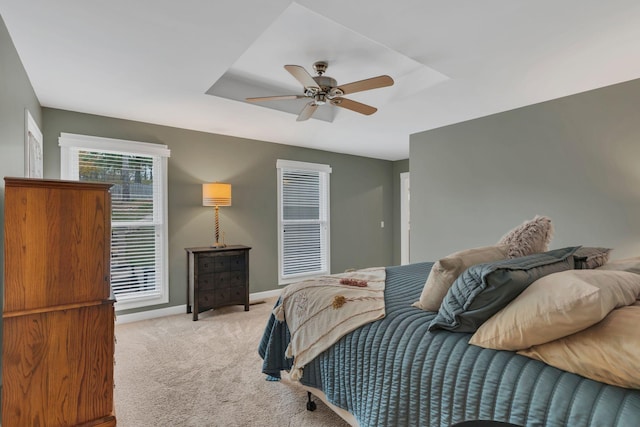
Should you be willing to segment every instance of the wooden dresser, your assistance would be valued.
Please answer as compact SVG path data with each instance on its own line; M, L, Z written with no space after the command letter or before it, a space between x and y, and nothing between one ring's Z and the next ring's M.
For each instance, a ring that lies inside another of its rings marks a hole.
M187 255L187 277L188 282L187 293L187 313L193 312L193 320L197 322L199 313L210 309L231 305L244 305L245 311L249 311L249 253L250 247L239 245L230 245L222 248L203 247L191 248L185 248Z
M114 338L114 305L110 287L110 269L111 201L108 184L13 178L5 178L4 225L4 297L2 365L2 427L47 426L116 426L113 400Z

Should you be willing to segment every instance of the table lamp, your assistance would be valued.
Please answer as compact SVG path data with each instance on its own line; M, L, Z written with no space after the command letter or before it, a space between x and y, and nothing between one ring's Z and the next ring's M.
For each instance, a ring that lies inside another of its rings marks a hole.
M212 247L223 247L227 246L219 241L219 206L231 206L232 198L232 189L231 184L218 182L206 183L202 185L202 202L203 206L213 206L215 210L215 243L210 246Z

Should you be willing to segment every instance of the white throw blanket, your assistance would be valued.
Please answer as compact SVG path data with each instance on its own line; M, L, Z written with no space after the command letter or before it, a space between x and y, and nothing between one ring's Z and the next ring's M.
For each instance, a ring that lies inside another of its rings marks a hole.
M290 374L292 380L300 380L304 366L346 334L365 324L385 317L384 293L386 273L383 266L345 273L320 277L289 285L282 292L280 305L274 309L274 314L279 321L286 321L291 337L286 356L295 358ZM365 287L341 284L342 279L367 282Z

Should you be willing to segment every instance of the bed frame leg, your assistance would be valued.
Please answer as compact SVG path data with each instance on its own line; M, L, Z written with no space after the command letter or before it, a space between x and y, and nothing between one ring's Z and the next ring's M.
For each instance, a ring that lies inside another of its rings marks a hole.
M307 392L308 398L308 403L307 401L306 407L308 411L315 411L317 407L315 402L312 401L312 396L311 392Z

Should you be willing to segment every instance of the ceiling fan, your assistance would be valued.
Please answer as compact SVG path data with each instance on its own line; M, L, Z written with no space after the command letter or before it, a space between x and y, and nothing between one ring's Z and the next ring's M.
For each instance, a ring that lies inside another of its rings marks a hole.
M312 65L317 74L316 78L312 76L300 65L287 65L283 67L304 86L304 95L289 95L246 98L247 102L257 102L279 100L288 100L309 98L310 100L297 117L297 121L308 120L319 106L327 103L366 115L370 115L376 112L377 108L345 98L342 96L354 93L393 85L394 81L390 76L383 75L342 85L338 85L336 80L324 75L328 66L326 61L318 61Z

